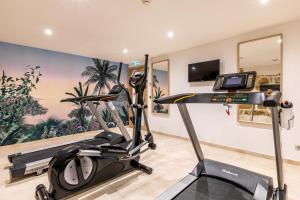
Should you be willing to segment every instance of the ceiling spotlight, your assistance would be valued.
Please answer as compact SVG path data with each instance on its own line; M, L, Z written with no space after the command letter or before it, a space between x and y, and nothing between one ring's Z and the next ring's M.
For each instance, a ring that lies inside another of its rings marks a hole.
M151 4L151 0L142 0L142 3L145 5L150 5Z
M49 36L53 35L53 31L50 29L45 29L44 32L45 35Z
M167 37L169 38L173 38L174 36L174 32L170 31L167 33Z
M278 39L277 41L279 44L282 43L282 39Z
M268 3L269 3L270 0L260 0L260 3L264 5Z
M128 52L128 49L124 49L123 52L125 54L129 53Z

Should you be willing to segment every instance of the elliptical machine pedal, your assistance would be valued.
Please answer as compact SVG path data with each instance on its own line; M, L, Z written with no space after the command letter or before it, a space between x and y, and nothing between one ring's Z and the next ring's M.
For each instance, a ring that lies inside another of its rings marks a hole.
M52 200L52 199L49 194L46 188L43 184L40 184L36 186L35 199L46 200Z

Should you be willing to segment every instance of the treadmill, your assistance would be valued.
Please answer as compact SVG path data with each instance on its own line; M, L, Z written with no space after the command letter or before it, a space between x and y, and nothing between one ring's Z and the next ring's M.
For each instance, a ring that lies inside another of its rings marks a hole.
M155 100L155 103L162 104L176 104L178 107L196 154L198 159L198 163L192 172L164 193L155 199L158 200L254 200L287 200L287 187L284 183L283 176L283 160L281 150L280 125L279 126L281 92L269 90L264 92L250 92L254 87L256 76L256 72L247 72L241 73L223 75L219 75L216 80L214 86L214 93L189 93L176 95ZM201 148L186 105L189 103L224 104L237 104L260 105L271 109L272 117L272 123L277 171L278 188L274 189L272 178L234 166L212 160L205 159ZM289 101L284 103L292 105Z
M9 168L10 176L11 180L14 180L18 178L21 178L27 175L32 174L40 175L44 170L48 169L48 165L53 156L59 151L71 145L80 145L84 144L100 146L109 144L112 145L131 140L131 138L118 114L111 102L116 100L118 97L118 95L112 95L91 96L70 98L62 100L62 102L68 102L72 101L80 103L86 103L89 107L103 131L92 138L84 140L80 140L75 142L64 143L63 145L53 146L46 149L36 149L33 151L22 152L10 155L7 157L12 164ZM121 131L122 135L115 133L110 131L107 125L98 112L94 104L100 102L105 102L106 106L111 113L114 120Z
M118 72L117 85L113 86L108 95L92 96L77 97L64 99L60 102L73 102L83 104L87 104L90 110L95 117L99 125L103 130L102 132L98 134L93 138L66 143L49 147L46 149L36 149L33 151L21 152L9 155L8 154L8 159L12 164L9 168L10 175L10 179L13 180L23 177L30 174L34 174L39 175L48 168L48 165L53 156L59 151L71 145L81 145L83 144L99 146L108 144L113 145L127 141L132 140L118 113L112 102L117 100L122 91L126 92L128 100L128 104L131 105L132 101L128 91L120 82L120 79L122 68L123 63L120 63ZM112 132L111 132L103 119L100 115L95 105L100 104L100 102L104 102L105 106L111 114L117 126L121 130L122 135ZM134 114L131 109L133 116L130 120L134 121Z

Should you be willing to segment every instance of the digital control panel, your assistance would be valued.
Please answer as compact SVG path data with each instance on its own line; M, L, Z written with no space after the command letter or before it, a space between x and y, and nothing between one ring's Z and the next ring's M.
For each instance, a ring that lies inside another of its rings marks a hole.
M229 94L231 93L225 94L217 94L217 93L212 96L211 101L213 103L245 103L245 104L247 103L249 98L247 93L235 93Z
M216 80L215 83L214 87L214 91L229 91L244 90L249 91L253 89L254 87L256 76L256 72L242 72L244 73L239 73L223 75L219 75Z

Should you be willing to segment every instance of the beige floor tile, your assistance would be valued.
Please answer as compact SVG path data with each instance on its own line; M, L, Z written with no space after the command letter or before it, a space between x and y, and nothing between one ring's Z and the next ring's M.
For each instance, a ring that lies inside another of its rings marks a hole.
M141 161L154 169L153 174L149 175L136 171L94 187L79 194L70 199L91 200L141 200L150 200L155 198L161 193L173 185L191 171L196 164L197 160L192 147L190 143L186 140L160 135L155 135L155 140L158 147L156 151L148 152L143 156ZM2 200L20 199L25 200L32 200L36 185L42 183L48 186L47 173L40 176L33 176L14 182L10 183L9 178L8 169L9 163L7 159L7 155L20 151L43 147L70 141L93 137L98 132L91 132L84 134L80 134L47 140L33 142L3 147L0 148L0 191ZM276 184L276 171L274 161L246 154L239 153L209 146L203 144L203 150L207 158L220 161L274 177ZM290 198L294 200L300 199L300 166L287 164L285 167L286 183L288 184Z

